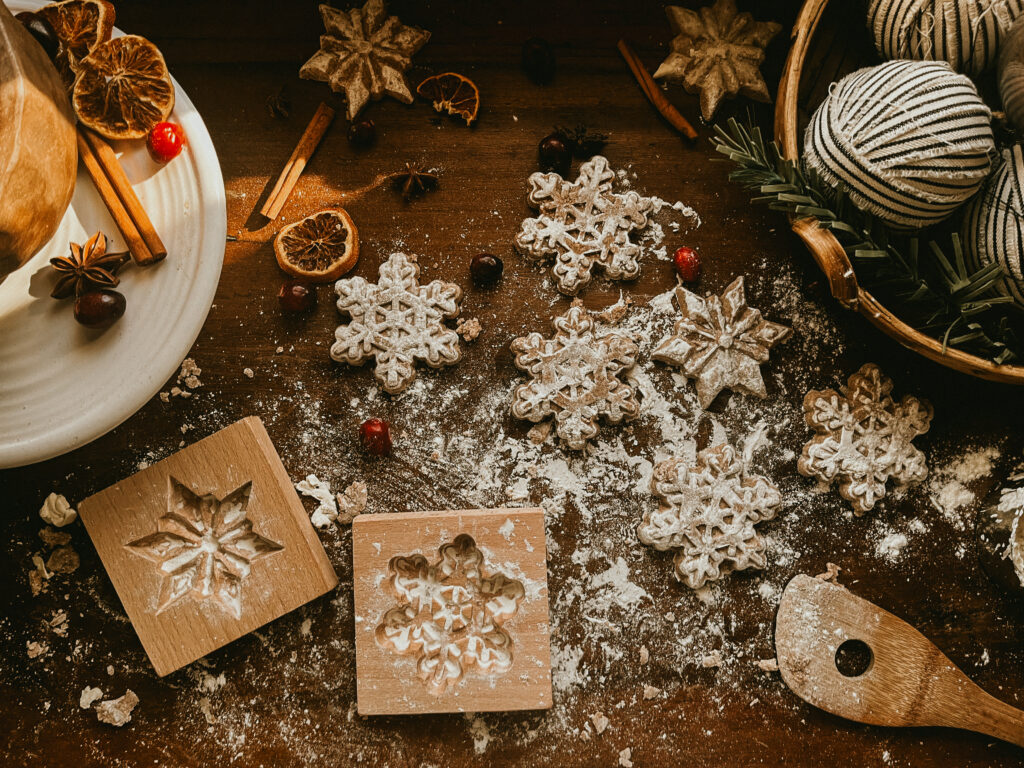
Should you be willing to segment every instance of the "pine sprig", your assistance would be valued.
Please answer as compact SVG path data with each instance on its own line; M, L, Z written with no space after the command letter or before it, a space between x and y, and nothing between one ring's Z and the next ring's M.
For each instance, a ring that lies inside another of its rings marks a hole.
M924 268L919 258L920 246L916 237L898 239L875 217L856 208L842 190L831 190L814 171L783 157L777 143L765 140L759 127L729 119L726 128L715 125L714 148L736 166L728 178L755 192L752 201L792 216L814 218L820 227L832 231L858 270L858 282L894 300L901 308L901 317L917 329L941 341L944 346L983 355L1000 364L1016 359L1023 351L1004 309L1012 300L993 289L1006 272L995 263L973 272L967 267L958 235L950 235L953 256L952 261L934 240L926 244L933 257Z

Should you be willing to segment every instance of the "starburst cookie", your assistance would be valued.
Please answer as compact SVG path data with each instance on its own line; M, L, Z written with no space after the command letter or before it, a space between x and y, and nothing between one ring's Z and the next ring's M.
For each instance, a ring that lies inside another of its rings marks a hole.
M418 284L419 267L414 256L394 252L380 267L378 284L372 284L360 277L339 280L335 286L338 311L351 317L349 323L337 327L330 355L336 361L360 366L372 357L376 360L375 375L385 391L396 394L408 387L416 377L415 361L420 360L435 368L456 363L462 358L458 334L443 323L447 319L453 319L460 313L461 289L457 285L436 280L426 285Z
M517 367L531 375L531 380L516 387L511 412L517 418L539 423L553 416L557 435L571 448L581 450L598 432L597 419L602 416L610 423L616 424L636 416L640 410L633 389L619 377L635 364L639 347L632 341L618 332L597 336L594 331L594 322L580 303L574 302L567 314L554 320L555 335L548 340L536 332L514 340L511 345Z

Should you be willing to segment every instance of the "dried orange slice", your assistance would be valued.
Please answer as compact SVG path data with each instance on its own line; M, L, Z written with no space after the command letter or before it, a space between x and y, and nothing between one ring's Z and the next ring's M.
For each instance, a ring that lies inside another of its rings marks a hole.
M167 119L174 107L174 86L162 55L154 44L140 36L127 35L109 40L79 62L79 71L72 94L72 103L79 120L86 126L110 139L131 139L145 137L154 125Z
M419 95L433 102L434 109L439 112L447 110L448 114L464 117L468 126L476 118L479 106L479 93L475 83L460 74L450 72L430 77L420 83L416 90Z
M358 232L349 214L343 208L320 211L283 228L275 238L274 249L279 266L287 273L310 281L323 283L334 281L353 268L359 256Z
M65 0L44 6L36 12L50 23L59 42L55 63L63 81L69 90L73 87L80 61L85 58L99 45L110 39L115 17L115 7L105 0Z

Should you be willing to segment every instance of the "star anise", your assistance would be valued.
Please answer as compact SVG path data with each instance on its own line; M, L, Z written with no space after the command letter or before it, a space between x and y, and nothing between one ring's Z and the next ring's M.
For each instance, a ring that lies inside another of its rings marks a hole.
M422 168L419 164L406 162L405 169L390 175L395 189L400 192L406 200L419 196L436 188L438 183L438 176L436 172Z
M59 275L51 293L52 298L62 299L80 295L90 288L114 288L120 283L116 273L129 259L128 252L106 253L107 240L103 232L97 232L82 245L71 243L69 256L50 259L51 268Z

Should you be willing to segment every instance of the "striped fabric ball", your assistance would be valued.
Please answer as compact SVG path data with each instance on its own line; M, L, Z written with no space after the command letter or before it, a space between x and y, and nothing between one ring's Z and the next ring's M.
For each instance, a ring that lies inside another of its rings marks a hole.
M989 112L968 77L954 73L946 62L894 61L856 71L834 84L812 117L805 134L804 161L829 187L843 189L856 206L899 229L920 229L944 220L979 190L988 175L995 150Z
M1004 40L1001 49L997 69L999 90L1004 112L1010 122L1018 132L1024 132L1024 19L1020 19L1013 27Z
M1002 37L1008 32L1015 19L1024 12L1024 0L871 0L868 13L868 27L872 31L876 48L883 58L946 61L957 71L969 74L979 74L995 63Z
M1003 162L991 175L978 195L966 209L961 233L966 261L974 271L994 262L1001 264L1008 276L999 285L1003 292L1012 297L1016 305L1024 309L1024 148L1019 144L1003 151Z

